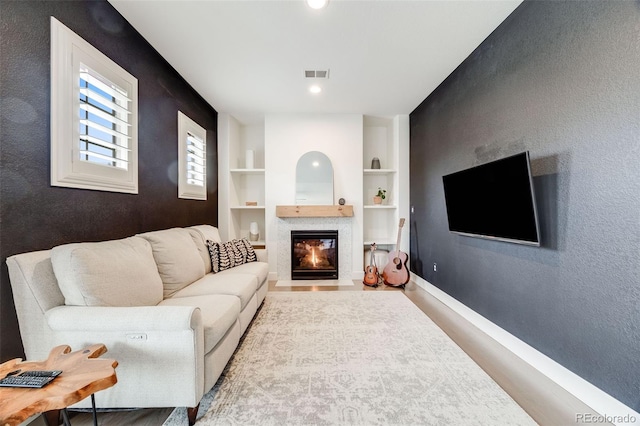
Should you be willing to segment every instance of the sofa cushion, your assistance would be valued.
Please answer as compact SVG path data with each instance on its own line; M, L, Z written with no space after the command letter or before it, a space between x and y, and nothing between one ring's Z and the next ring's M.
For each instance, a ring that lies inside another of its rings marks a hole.
M139 234L138 236L144 238L151 244L153 256L157 265L157 269L164 285L164 297L166 298L205 275L205 269L197 248L189 232L181 227L170 229Z
M112 241L67 244L51 249L51 260L56 278L67 305L88 306L136 306L155 305L162 300L162 281L157 271L150 244L142 238L131 237Z
M217 275L224 277L230 276L236 274L249 274L255 276L257 279L257 285L260 286L267 278L269 272L269 268L267 263L263 262L252 262L237 266L230 270L222 271Z
M209 240L206 242L209 252L211 258L212 272L215 273L249 262L257 262L257 257L255 251L247 239L235 239L227 242L216 242Z
M258 289L258 284L256 276L251 274L230 273L225 275L215 274L208 274L193 283L187 287L175 293L174 298L216 294L232 295L238 297L241 302L242 311Z
M215 242L221 242L221 240L218 229L216 227L209 225L197 225L186 228L190 234L197 247L205 267L205 273L209 273L212 271L210 254L206 242L208 240Z
M202 317L204 332L204 350L205 354L210 352L218 343L235 323L241 311L239 298L234 296L226 295L201 295L192 297L174 297L166 299L159 303L159 306L192 306L200 308Z

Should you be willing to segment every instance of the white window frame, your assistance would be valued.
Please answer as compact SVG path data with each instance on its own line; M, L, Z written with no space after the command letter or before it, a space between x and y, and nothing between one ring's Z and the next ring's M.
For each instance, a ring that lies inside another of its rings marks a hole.
M138 194L138 80L53 17L51 17L51 185L56 186ZM80 159L80 69L81 63L108 81L125 90L130 101L129 108L130 112L129 119L126 167L112 167Z
M179 175L178 180L178 197L184 199L207 200L207 189L206 138L206 130L179 110L178 112L178 171ZM202 155L201 160L203 164L203 175L201 184L193 184L189 177L189 158L188 149L190 136L198 140L202 143Z

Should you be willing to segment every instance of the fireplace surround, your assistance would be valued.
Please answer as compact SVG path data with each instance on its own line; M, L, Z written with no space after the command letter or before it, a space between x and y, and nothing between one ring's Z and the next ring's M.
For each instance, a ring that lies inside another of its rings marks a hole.
M338 230L291 230L291 280L307 280L338 279Z

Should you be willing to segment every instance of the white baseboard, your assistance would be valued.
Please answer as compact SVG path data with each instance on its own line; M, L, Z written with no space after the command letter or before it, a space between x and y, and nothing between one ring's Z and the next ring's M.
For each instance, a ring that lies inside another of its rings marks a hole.
M610 423L622 426L635 425L640 425L640 414L608 394L508 332L425 280L412 273L410 278L419 286L447 307L525 362L599 414L602 418L596 419L588 418L576 419L576 423Z

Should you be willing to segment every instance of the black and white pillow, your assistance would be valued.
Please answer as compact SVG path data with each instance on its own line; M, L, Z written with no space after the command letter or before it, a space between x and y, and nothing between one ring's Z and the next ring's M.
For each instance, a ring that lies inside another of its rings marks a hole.
M247 239L236 239L222 243L217 243L210 240L206 242L211 259L212 268L212 272L215 273L249 262L253 262L257 261L257 254Z
M212 272L215 273L219 272L220 268L219 267L219 243L211 241L212 240L207 240L206 243L209 253L211 261L212 268Z
M241 253L244 259L243 263L253 262L257 261L257 256L253 247L247 239L243 238L244 239L234 240L234 242Z
M233 240L222 243L221 242L220 253L220 270L228 269L243 264L243 258L241 253L238 249L235 243Z

